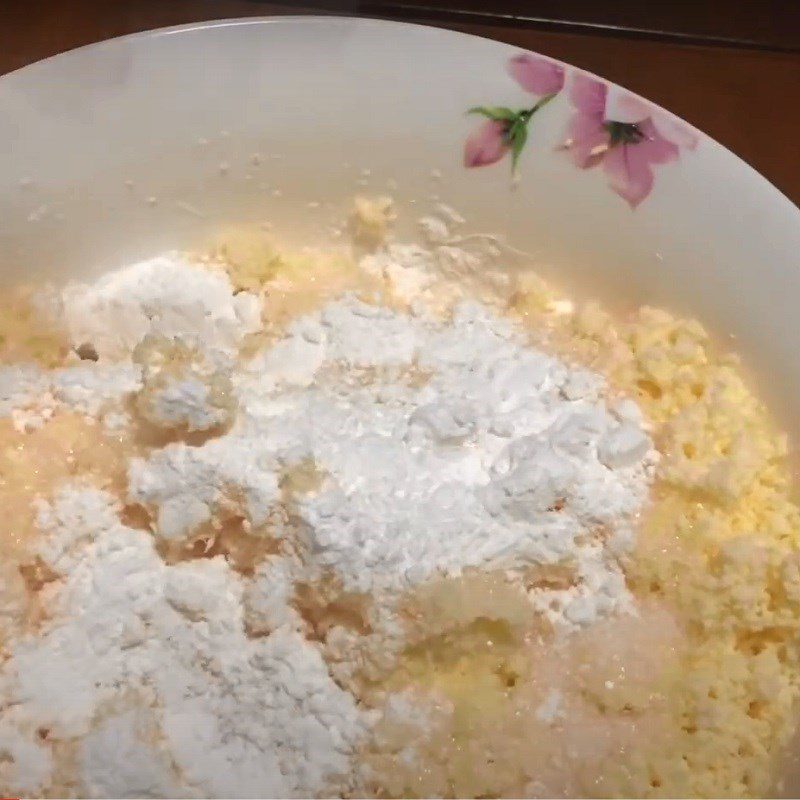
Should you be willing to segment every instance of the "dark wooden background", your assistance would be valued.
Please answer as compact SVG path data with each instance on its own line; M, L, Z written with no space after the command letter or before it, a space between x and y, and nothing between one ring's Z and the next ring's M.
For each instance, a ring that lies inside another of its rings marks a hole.
M491 0L298 0L277 3L254 0L0 0L0 74L67 49L114 36L156 27L228 17L311 12L369 15L419 22L475 33L541 52L595 72L660 103L716 138L759 170L794 201L800 205L800 0L765 0L761 3L738 0L696 0L692 2L648 0Z

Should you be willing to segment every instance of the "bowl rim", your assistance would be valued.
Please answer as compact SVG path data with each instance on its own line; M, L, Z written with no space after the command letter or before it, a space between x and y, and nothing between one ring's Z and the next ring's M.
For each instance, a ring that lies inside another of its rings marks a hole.
M796 204L781 190L747 161L701 129L659 104L631 90L623 84L618 84L584 68L540 52L476 34L428 24L357 15L316 13L312 14L258 15L251 16L213 19L186 23L134 32L77 46L25 65L0 76L0 88L5 80L30 69L37 68L63 57L109 46L119 42L135 41L177 35L218 28L228 28L270 25L307 25L324 23L367 28L401 28L435 33L445 39L470 41L475 40L504 51L537 55L569 69L578 71L609 86L622 89L656 109L679 121L702 139L724 152L726 158L734 158L739 168L744 168L749 180L757 180L768 189L776 200L795 217L800 226L800 205Z

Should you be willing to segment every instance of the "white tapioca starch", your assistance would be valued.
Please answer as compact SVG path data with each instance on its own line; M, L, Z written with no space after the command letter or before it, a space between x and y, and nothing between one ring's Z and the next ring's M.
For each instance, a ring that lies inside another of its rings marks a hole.
M56 577L41 591L49 612L39 631L12 641L0 673L0 690L7 709L0 722L0 784L16 793L58 792L55 747L62 741L75 748L73 784L86 795L301 796L338 791L375 718L335 681L294 600L298 581L330 580L372 599L371 623L395 637L402 632L392 614L397 597L426 580L473 567L505 570L513 577L532 567L568 564L575 574L568 588L532 588L530 604L566 631L631 607L618 559L632 544L632 521L645 502L656 455L634 406L609 402L603 379L531 348L522 329L481 303L462 300L461 279L442 289L448 274L475 270L476 256L463 257L438 228L442 244L433 250L395 245L363 261L365 271L383 276L414 309L409 314L344 296L295 321L281 340L243 364L238 349L261 324L258 297L234 292L226 276L169 254L65 291L60 308L75 346L90 343L99 360L48 373L24 366L0 371L0 414L25 414L22 424L46 424L46 414L63 407L106 419L107 427L124 428L136 412L156 425L226 431L197 446L178 441L131 460L126 501L150 512L152 532L125 526L114 498L77 481L40 503L38 559ZM237 573L222 555L168 564L158 551L209 533L223 519L240 519L243 535L269 535L275 549L248 574ZM164 377L161 356L140 358L148 342L178 343L182 353ZM346 660L348 643L360 634L339 628L331 634ZM315 476L304 485L289 480L298 471Z
M521 568L531 564L576 563L578 581L570 595L554 594L540 598L550 615L567 623L626 607L629 598L617 563L594 534L622 536L645 500L655 454L643 429L617 415L601 397L602 381L527 346L521 330L476 303L459 303L449 321L400 313L345 297L294 323L285 339L252 362L238 378L239 415L230 433L196 449L177 444L131 465L131 497L163 520L159 535L172 537L190 534L193 522L213 515L215 504L238 489L243 513L256 525L262 523L284 471L304 461L312 461L323 478L317 490L296 499L314 563L337 574L351 591L399 591L439 573L456 575L466 566ZM598 603L587 610L582 585L598 587ZM571 597L584 611L566 614Z

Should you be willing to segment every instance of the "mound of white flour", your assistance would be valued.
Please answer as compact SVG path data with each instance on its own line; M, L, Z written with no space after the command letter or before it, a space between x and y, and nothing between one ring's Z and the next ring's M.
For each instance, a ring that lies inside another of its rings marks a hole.
M0 371L0 414L20 414L50 402L126 424L127 402L146 390L134 355L146 336L179 343L212 367L188 375L194 382L211 373L233 393L230 429L196 447L180 441L130 460L127 501L150 511L152 532L127 528L119 520L117 500L75 481L39 504L40 559L57 577L40 591L49 615L40 628L10 642L0 672L0 788L15 793L70 791L93 796L302 796L325 793L352 769L352 757L374 720L334 680L294 605L294 582L332 574L347 591L367 592L379 609L424 580L474 567L504 569L515 575L542 565L568 566L575 576L568 588L532 588L530 603L565 631L632 607L618 559L632 544L632 522L646 501L656 454L633 405L606 401L604 380L532 348L522 329L476 302L460 302L448 318L389 310L346 295L295 321L285 337L245 364L236 358L244 337L260 327L258 298L244 291L235 295L226 275L165 255L63 293L63 312L76 346L89 341L100 360L49 373L22 366ZM189 541L233 515L251 536L268 535L287 556L270 556L250 574L240 574L221 555L169 565L157 547ZM169 387L169 420L218 419L202 408L204 392L183 392ZM286 477L311 465L318 480L288 496ZM414 250L414 262L397 270L425 267Z
M629 602L616 558L629 536L629 522L645 501L654 454L647 436L625 406L609 410L601 398L602 380L526 346L521 330L475 303L461 303L447 322L395 312L347 296L296 322L287 337L253 361L238 378L239 417L231 432L198 448L176 443L130 465L130 498L152 510L159 520L157 535L178 539L214 516L215 506L237 490L242 512L254 526L262 525L279 496L279 475L293 466L311 460L325 477L320 488L297 501L310 541L309 559L337 574L354 591L399 590L437 574L457 574L466 566L512 567L570 562L576 566L577 582L571 591L543 593L540 605L552 618L584 623Z
M335 685L317 648L288 626L258 639L246 637L243 622L243 582L221 556L167 566L156 553L152 535L120 525L109 497L90 488L66 487L50 504L42 503L39 522L47 537L40 556L63 580L50 590L51 619L40 634L17 640L0 675L0 695L4 700L0 731L0 785L33 796L49 785L54 767L50 741L75 742L81 793L97 797L148 796L295 797L318 793L334 776L348 772L350 754L365 730L366 716L357 709L354 698Z

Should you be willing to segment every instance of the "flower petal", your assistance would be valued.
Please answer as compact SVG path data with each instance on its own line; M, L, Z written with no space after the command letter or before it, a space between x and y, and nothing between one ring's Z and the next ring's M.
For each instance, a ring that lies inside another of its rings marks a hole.
M570 101L575 108L583 113L603 116L605 111L607 88L604 83L580 72L575 72L572 77L570 89Z
M697 146L699 138L692 128L678 118L629 92L615 87L609 87L606 103L605 114L605 119L628 123L641 123L650 117L661 136L665 139L680 147L692 150Z
M469 168L483 166L495 163L503 158L509 148L505 138L506 128L500 121L487 120L466 139L464 151L464 165Z
M657 130L649 118L637 124L644 138L634 143L620 144L610 149L603 160L604 170L609 178L609 183L614 191L624 198L634 208L650 194L654 182L653 165L666 163L677 160L679 153L677 145L663 138Z
M651 116L655 109L651 104L626 90L611 86L608 90L605 111L605 119L627 123L639 123Z
M510 58L508 65L508 72L524 90L535 95L546 95L558 93L563 87L565 71L563 66L546 58L529 54L521 54Z
M568 123L565 138L564 146L574 164L578 167L584 169L595 166L603 158L609 147L610 135L603 125L602 116L585 114L578 112L573 114Z
M662 164L677 160L679 156L679 150L677 145L662 136L650 118L638 124L639 129L643 135L643 139L638 143L630 145L635 151L634 155L638 159L642 159L652 164Z
M610 149L603 161L603 168L609 179L609 184L614 191L622 197L634 208L650 194L654 181L653 172L647 159L637 155L638 144L623 144Z
M695 149L699 141L699 136L692 128L677 117L664 111L659 110L655 110L651 118L656 129L663 138L673 143L679 147L691 150Z

